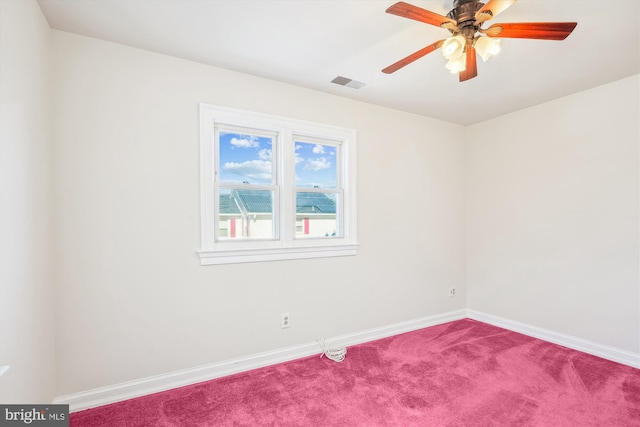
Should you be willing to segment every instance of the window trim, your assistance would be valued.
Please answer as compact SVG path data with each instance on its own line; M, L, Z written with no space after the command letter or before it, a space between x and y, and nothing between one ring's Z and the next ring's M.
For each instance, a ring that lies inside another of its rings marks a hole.
M198 252L201 265L207 265L344 256L352 256L357 254L358 245L356 235L356 130L271 115L200 103L200 189L201 211L201 248ZM278 133L278 145L275 173L277 174L281 193L277 202L279 235L278 240L267 240L215 241L215 187L214 183L215 163L215 147L214 130L217 125L255 129ZM284 147L283 139L295 143L294 136L336 141L340 141L339 146L342 165L339 173L343 195L342 212L342 237L295 239L296 214L295 209L295 167L293 151ZM293 208L293 212L287 213L287 208Z

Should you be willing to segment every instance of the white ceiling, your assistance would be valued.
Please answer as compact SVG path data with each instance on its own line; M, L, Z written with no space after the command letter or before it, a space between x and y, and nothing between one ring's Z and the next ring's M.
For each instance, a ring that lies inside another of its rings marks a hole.
M579 25L565 41L506 39L501 40L502 52L485 63L478 60L478 77L462 83L444 68L446 60L438 50L390 75L382 73L381 69L433 42L449 35L444 29L385 13L396 0L53 0L38 0L51 28L79 34L263 77L456 123L467 125L640 73L640 0L521 0L485 25L502 22L576 21ZM406 0L412 4L446 16L453 5L453 0ZM338 75L367 83L362 89L339 86L329 82Z

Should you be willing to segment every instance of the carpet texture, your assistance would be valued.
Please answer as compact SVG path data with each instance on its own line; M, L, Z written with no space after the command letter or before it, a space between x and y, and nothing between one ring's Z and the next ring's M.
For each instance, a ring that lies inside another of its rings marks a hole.
M346 359L340 363L317 357L311 357L71 414L71 427L122 426L395 426L482 426L607 427L640 426L640 370L476 321L465 319L348 348Z

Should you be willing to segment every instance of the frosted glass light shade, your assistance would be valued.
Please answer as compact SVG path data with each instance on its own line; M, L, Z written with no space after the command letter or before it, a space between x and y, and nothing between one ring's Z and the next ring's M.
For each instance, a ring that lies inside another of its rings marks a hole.
M478 37L475 42L474 46L476 51L485 62L492 56L500 52L500 40L495 39L487 37Z
M460 35L456 35L458 36L453 36L445 40L442 46L442 52L446 59L450 60L458 58L464 53L464 49L466 44L466 39Z
M466 55L460 55L458 58L450 59L447 63L445 67L453 74L458 73L465 70L466 68Z

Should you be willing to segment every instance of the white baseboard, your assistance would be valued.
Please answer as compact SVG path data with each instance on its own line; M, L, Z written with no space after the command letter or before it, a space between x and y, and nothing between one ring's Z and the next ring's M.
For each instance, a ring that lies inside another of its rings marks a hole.
M53 403L58 404L69 404L71 412L87 409L184 386L254 369L315 355L319 355L322 351L318 341L304 344L197 367L168 373L77 393L57 397ZM467 317L467 310L457 310L363 331L334 337L326 339L327 344L333 346L350 346L457 320Z
M178 371L72 394L57 397L53 403L60 404L69 404L71 412L87 409L209 380L229 375L297 359L320 354L322 350L316 341L304 344ZM457 320L468 318L527 335L640 369L640 354L615 348L503 318L472 310L457 310L349 334L334 337L326 340L327 344L333 346L350 346Z
M473 310L467 310L467 317L471 319L496 326L553 343L576 350L636 368L640 368L640 354L627 351L582 339L574 336L567 335L525 324L511 320Z

